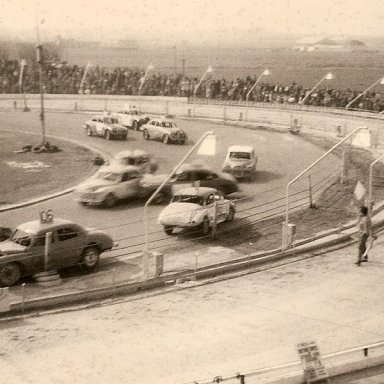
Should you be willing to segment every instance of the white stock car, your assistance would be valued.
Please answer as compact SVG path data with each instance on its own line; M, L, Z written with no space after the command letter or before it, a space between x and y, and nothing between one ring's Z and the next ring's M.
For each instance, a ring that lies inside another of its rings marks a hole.
M130 165L116 165L112 165L103 167L99 169L95 176L80 184L74 191L75 198L81 205L103 205L108 208L116 204L118 200L129 198L141 198L150 196L162 182L164 175L142 174L142 170L139 167ZM164 189L163 193L157 196L156 203L161 203L165 198L164 194L169 194L168 190Z
M165 144L175 143L184 144L187 142L187 135L182 129L178 128L176 124L173 120L165 118L155 118L157 119L152 119L147 123L142 126L143 136L145 140L153 139L160 140Z
M223 198L216 189L205 187L193 187L178 191L173 197L169 205L165 207L158 217L158 223L163 225L165 233L169 235L172 234L174 228L195 228L202 232L203 235L207 235L214 224L216 210L216 223L226 222L230 222L234 219L235 211L235 207L234 202Z
M118 120L119 124L123 125L123 126L131 128L134 130L141 130L141 126L146 123L150 120L148 116L143 115L137 107L133 105L131 106L128 105L123 109L116 113L116 116Z
M233 145L228 148L227 154L222 167L222 171L230 174L239 179L245 178L249 180L254 180L256 172L257 157L255 154L254 148L252 146L238 145Z
M86 121L83 126L88 136L101 136L108 140L115 138L119 138L126 141L128 134L128 129L125 127L119 124L117 118L111 115L99 114L101 115L94 115L91 119Z

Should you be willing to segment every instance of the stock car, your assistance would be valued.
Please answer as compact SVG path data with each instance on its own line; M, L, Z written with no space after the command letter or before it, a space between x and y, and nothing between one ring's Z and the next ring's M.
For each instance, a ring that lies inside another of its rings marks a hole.
M140 169L143 174L148 173L153 173L157 171L158 167L158 161L154 160L151 154L144 150L138 149L133 150L127 150L119 152L110 160L107 163L107 165L132 165L136 166Z
M55 270L79 264L86 270L94 268L97 264L101 253L113 247L113 241L111 237L102 231L84 227L68 220L52 217L48 220L37 220L24 223L18 226L7 240L0 242L0 285L5 286L11 286L17 283L21 277L36 274L48 270ZM45 249L46 235L49 231L52 234L48 254L48 263L45 258Z
M83 125L85 131L88 136L103 136L107 141L115 138L119 138L122 140L126 140L128 135L128 128L124 127L125 126L119 124L117 118L111 115L107 114L101 114L99 115L94 115L91 119L86 121Z
M222 194L225 196L238 191L239 189L237 180L232 175L222 172L217 172L206 166L197 166L193 164L188 164L186 163L181 166L172 177L169 182L171 184L172 194L181 189L194 186L198 182L201 187L209 187L217 189Z
M161 184L166 175L161 175L143 174L139 167L130 165L112 165L100 168L96 175L78 186L74 191L75 198L81 205L103 205L108 208L116 204L118 200L129 198L141 198L150 196ZM164 188L156 198L155 203L162 203L169 193L169 189Z
M257 157L255 154L254 148L251 146L237 145L233 145L228 148L226 156L222 168L223 172L231 174L238 179L242 179L245 178L249 180L254 180L256 171Z
M143 136L145 140L153 139L160 140L165 144L175 143L184 144L187 142L187 134L181 129L177 127L176 123L172 120L168 118L156 118L151 120L142 126Z
M141 112L136 106L132 105L124 106L126 107L115 114L117 118L119 123L120 124L126 127L132 128L134 130L140 130L142 125L148 122L150 118L141 113Z
M230 222L234 219L235 213L235 207L234 202L226 199L214 188L200 187L194 187L181 190L175 193L169 205L165 207L158 217L158 223L162 225L166 234L171 235L175 228L194 228L200 230L204 236L208 234L215 221L215 211L216 213L216 223Z

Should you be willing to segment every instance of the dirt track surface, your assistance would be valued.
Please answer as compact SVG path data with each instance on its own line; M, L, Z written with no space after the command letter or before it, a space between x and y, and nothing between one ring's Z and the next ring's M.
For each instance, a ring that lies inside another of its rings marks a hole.
M0 366L3 382L17 384L33 383L46 384L74 382L78 384L105 383L117 384L131 382L143 384L161 383L168 384L207 380L219 375L223 376L298 360L295 343L316 339L322 355L383 340L384 334L382 327L384 287L382 283L382 257L383 239L379 238L370 255L370 261L359 268L355 266L356 245L307 260L242 277L203 286L180 285L178 290L163 295L122 302L105 307L39 317L16 322L1 323Z

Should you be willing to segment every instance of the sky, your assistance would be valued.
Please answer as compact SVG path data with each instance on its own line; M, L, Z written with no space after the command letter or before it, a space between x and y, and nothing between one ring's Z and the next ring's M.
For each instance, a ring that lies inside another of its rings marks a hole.
M107 39L137 37L144 39L149 38L174 40L212 38L222 37L227 33L234 33L239 37L259 31L268 33L310 35L328 35L379 36L384 34L384 0L0 0L0 30L2 34L10 32L15 36L26 38L36 33L36 17L45 21L41 25L41 35L48 37L59 35L66 38L82 38Z

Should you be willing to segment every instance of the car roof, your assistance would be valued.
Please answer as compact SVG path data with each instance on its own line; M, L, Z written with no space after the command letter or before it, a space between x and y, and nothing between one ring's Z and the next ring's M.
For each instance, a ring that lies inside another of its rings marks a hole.
M47 222L41 222L40 220L36 220L28 222L21 224L16 228L25 231L23 232L32 233L37 233L41 231L42 230L50 229L51 228L53 229L62 225L75 224L74 222L69 220L59 218L55 218L51 221Z
M120 159L124 158L133 157L147 156L148 154L149 153L144 150L139 149L136 149L132 150L127 150L119 152L113 157L116 159Z
M141 169L137 166L133 165L115 164L113 162L113 164L102 167L99 171L105 172L118 173L131 172L135 171L141 173Z
M204 165L185 163L180 166L175 173L178 174L187 171L198 170L209 171L217 173L217 172L213 170L209 167L205 165Z
M234 146L230 146L228 149L229 152L250 152L254 151L254 148L252 146L240 145L232 145Z
M217 192L218 191L214 188L206 187L192 187L184 189L183 189L176 192L174 195L188 195L201 196L205 196L211 193Z

